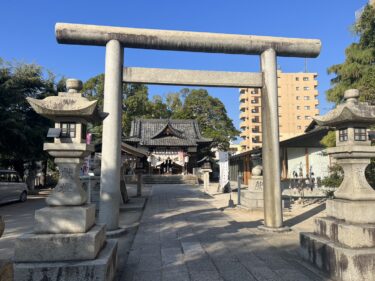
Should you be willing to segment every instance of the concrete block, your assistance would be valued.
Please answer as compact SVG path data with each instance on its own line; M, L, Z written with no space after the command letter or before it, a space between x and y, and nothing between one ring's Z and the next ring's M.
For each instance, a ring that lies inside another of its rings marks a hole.
M370 224L375 223L375 201L354 201L342 199L333 199L331 200L327 200L326 205L326 212L327 216L332 217L350 222L362 224Z
M24 263L16 262L13 267L14 269L14 280L21 281L37 280L60 281L112 281L116 272L117 258L117 240L107 240L106 244L95 260L72 261L60 262L46 262Z
M85 233L94 225L95 221L95 204L88 204L81 206L66 206L48 207L35 211L35 218L34 233L41 233L45 234L49 233L53 234L70 233Z
M375 281L375 248L355 249L346 248L335 243L323 237L308 233L300 233L300 245L301 247L300 252L303 258L309 261L325 272L329 274L329 276L344 281L356 281L360 280Z
M334 242L339 243L351 248L356 248L375 247L375 224L349 224L343 221L338 220L333 218L319 218L315 220L315 228L314 233L325 237Z
M88 233L62 234L37 234L31 233L25 234L16 239L15 244L15 249L14 260L18 262L32 262L55 261L91 260L95 259L97 255L104 245L106 237L105 226L96 225Z

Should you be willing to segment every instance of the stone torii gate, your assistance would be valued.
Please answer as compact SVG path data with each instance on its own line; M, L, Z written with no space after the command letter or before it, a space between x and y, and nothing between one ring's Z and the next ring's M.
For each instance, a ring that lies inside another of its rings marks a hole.
M278 107L277 64L277 56L309 58L313 58L319 55L321 47L320 39L303 39L227 34L145 29L102 26L61 23L57 23L55 27L57 42L64 44L72 44L102 46L106 46L104 101L104 110L110 115L103 121L101 191L101 199L99 215L100 222L107 223L107 230L117 230L119 221L121 125L122 103L122 82L173 85L227 87L253 87L262 89L262 147L264 174L264 228L273 231L283 230L283 222L281 200ZM260 55L261 63L261 73L201 71L136 68L123 68L124 48L132 48L199 52L254 55Z

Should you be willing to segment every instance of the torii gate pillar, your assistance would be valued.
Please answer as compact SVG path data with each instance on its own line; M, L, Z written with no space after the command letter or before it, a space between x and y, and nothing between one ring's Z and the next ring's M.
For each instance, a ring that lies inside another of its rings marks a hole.
M104 102L103 111L109 114L103 123L102 146L101 175L100 185L105 188L101 188L100 197L99 222L107 225L107 230L111 231L119 228L119 208L121 195L119 185L120 181L121 159L121 141L122 107L122 81L123 59L124 50L120 42L116 40L110 40L106 45L105 70L104 95Z

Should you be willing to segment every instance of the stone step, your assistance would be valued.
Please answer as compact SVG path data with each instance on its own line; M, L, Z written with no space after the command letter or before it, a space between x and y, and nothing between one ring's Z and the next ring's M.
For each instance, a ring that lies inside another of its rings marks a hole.
M150 175L146 175L144 176L143 177L143 182L146 184L196 184L197 182L197 177L192 175Z
M349 224L341 220L325 217L327 218L317 218L315 221L315 226L314 233L318 235L323 236L333 241L344 245L351 248L356 248L375 247L375 224Z
M356 281L363 280L374 281L375 279L374 273L375 267L375 248L353 249L342 246L324 237L309 233L300 233L300 244L301 248L300 253L304 259L309 261L325 272L329 274L329 276L344 281Z

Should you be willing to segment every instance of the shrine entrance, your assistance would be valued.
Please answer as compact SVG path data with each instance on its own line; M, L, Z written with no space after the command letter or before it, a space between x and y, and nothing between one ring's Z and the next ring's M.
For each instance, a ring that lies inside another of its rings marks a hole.
M107 225L108 230L118 229L119 219L120 178L122 93L122 82L137 83L171 85L249 88L262 88L262 148L264 175L264 228L271 231L280 231L283 227L280 180L280 168L278 104L277 65L277 56L309 58L318 56L321 48L320 40L243 35L144 29L102 26L60 23L56 23L55 29L58 43L101 46L106 46L104 101L104 111L110 114L103 122L103 136L101 184L101 198L99 216L99 221ZM146 68L123 68L124 54L124 48L132 48L234 54L256 55L260 56L261 68L259 73L180 70Z

